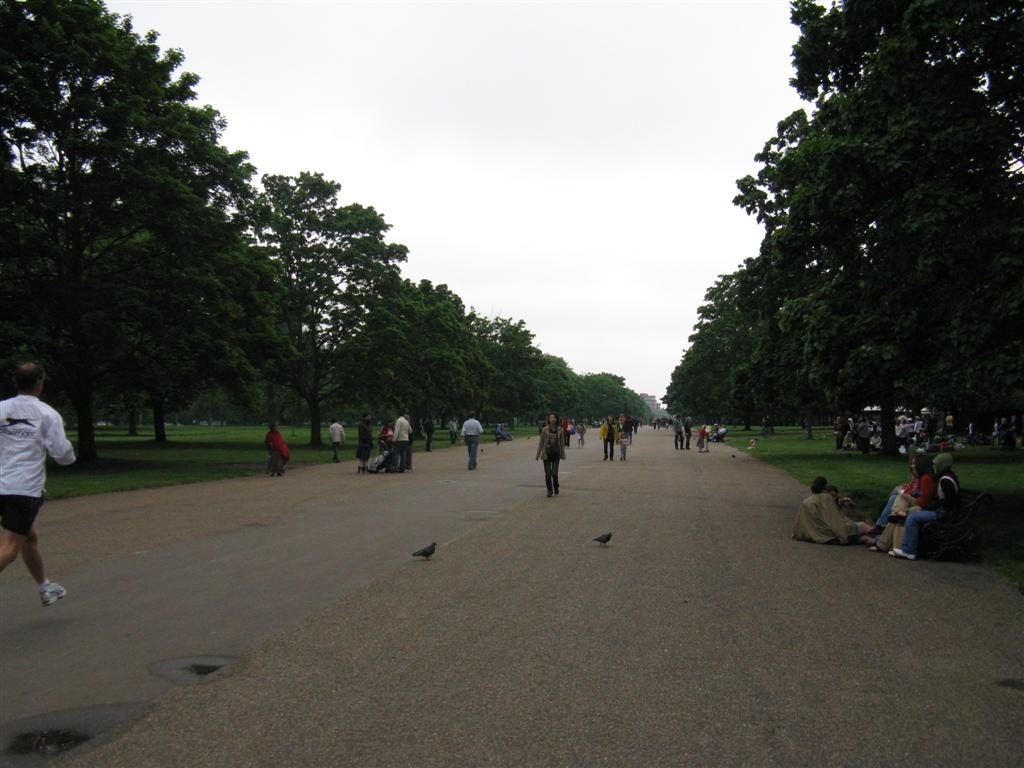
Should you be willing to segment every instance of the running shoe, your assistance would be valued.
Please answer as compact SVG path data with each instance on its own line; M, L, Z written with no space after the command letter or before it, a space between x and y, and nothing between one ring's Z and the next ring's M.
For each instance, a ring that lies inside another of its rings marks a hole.
M47 607L53 604L66 595L66 589L58 583L51 582L46 589L40 592L40 596L43 607Z

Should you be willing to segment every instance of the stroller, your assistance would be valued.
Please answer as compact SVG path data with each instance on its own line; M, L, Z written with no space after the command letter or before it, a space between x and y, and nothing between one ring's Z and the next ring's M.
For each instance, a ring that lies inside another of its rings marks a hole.
M380 451L378 455L370 459L367 464L367 472L371 473L388 472L394 471L394 464L392 456L392 450L382 440L379 444Z

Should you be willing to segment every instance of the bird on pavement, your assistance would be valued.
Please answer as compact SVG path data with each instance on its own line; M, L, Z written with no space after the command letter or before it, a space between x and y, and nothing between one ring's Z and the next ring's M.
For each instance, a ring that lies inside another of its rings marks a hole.
M598 536L591 541L599 542L603 547L607 545L612 536L612 532L608 532Z
M732 454L732 458L735 459L736 457L736 455L734 454Z
M414 557L421 557L428 561L435 552L436 550L436 541L428 546L418 550L411 555Z

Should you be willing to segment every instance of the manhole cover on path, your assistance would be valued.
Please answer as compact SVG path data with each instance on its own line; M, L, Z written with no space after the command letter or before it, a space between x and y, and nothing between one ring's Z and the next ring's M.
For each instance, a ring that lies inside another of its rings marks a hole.
M8 754L19 756L37 754L48 757L73 748L90 739L92 736L72 730L44 730L17 734L10 742L6 750Z
M44 765L55 756L75 748L125 722L138 713L143 706L142 702L126 702L121 704L91 706L44 713L0 724L0 766L14 768L21 766L32 768Z
M150 665L149 669L151 673L177 684L187 684L194 683L213 674L234 661L232 657L208 656L196 656L162 661Z

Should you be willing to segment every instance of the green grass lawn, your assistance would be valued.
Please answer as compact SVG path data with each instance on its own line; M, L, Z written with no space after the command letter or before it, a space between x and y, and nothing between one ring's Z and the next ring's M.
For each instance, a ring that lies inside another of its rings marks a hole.
M99 460L96 464L62 467L50 462L47 471L47 497L51 499L180 484L262 474L266 469L266 453L262 443L267 429L260 427L167 426L168 443L154 443L152 430L141 429L138 437L127 437L124 428L99 427L97 434ZM308 446L309 429L285 426L280 429L291 450L291 466L327 463L333 458L330 443L318 449ZM346 425L346 441L341 457L343 461L354 462L356 428ZM444 428L435 432L432 448L441 449L451 447L448 430ZM512 431L520 439L536 434L534 427L520 427ZM413 444L414 453L424 450L424 441L416 440ZM484 445L493 442L493 435L484 433ZM325 428L322 438L330 440ZM75 440L76 434L69 433L70 439Z
M756 432L746 433L736 429L730 430L729 441L735 449L745 449L750 436L758 437L758 447L748 452L762 460L780 468L808 486L816 475L823 475L857 503L857 514L862 519L873 522L882 509L893 486L907 481L910 477L907 457L864 456L858 452L835 451L832 430L817 429L813 440L806 440L801 430L794 428L782 428L773 437L763 438ZM964 490L988 492L995 499L995 507L990 517L978 521L982 541L984 562L1008 576L1024 590L1024 451L996 451L984 446L954 450L954 469Z

